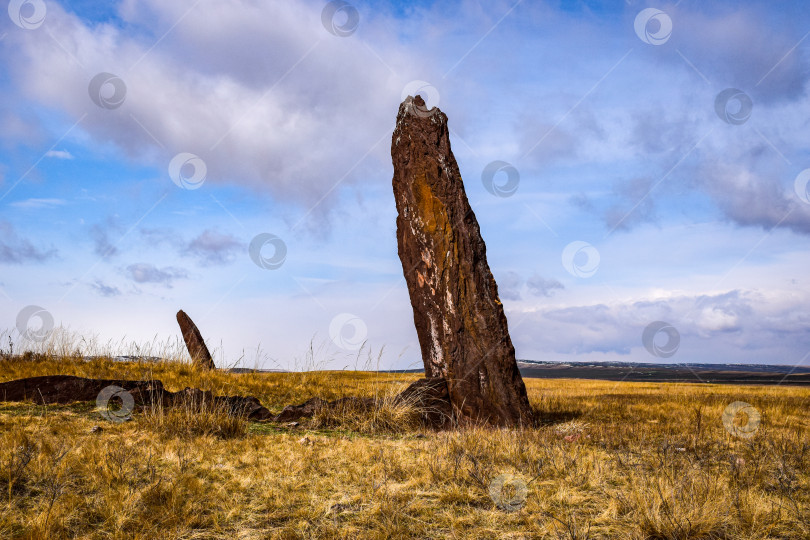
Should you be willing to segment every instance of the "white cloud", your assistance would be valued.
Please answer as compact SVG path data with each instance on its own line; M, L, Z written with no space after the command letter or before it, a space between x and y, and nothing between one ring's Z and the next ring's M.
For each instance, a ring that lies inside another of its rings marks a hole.
M49 150L45 155L45 157L50 157L50 158L70 160L74 159L74 157L69 151L63 150Z
M159 268L149 263L137 263L129 265L126 269L129 279L137 283L152 283L161 284L170 289L176 279L188 279L188 274L184 269L172 267Z
M246 251L246 247L236 238L232 235L219 232L215 230L207 229L189 242L183 253L195 256L202 265L218 265L227 264L233 262L238 254L242 254Z
M675 327L681 336L678 354L670 359L674 362L728 362L732 359L758 360L764 363L789 363L795 359L784 352L792 350L802 350L809 345L810 318L805 316L790 326L783 323L789 319L793 319L810 297L806 292L799 294L787 290L765 297L756 291L731 290L720 294L702 295L685 295L656 300L640 297L627 301L565 307L543 307L531 313L510 312L510 325L520 321L519 330L512 333L521 358L571 360L594 359L593 354L598 353L609 359L634 362L659 361L644 349L641 336L645 327L655 321L664 321ZM757 355L750 354L753 344L757 350ZM525 331L533 327L541 330L535 332ZM773 333L778 328L778 336Z
M61 207L67 203L66 200L53 198L32 198L24 200L16 201L8 204L12 207L22 209L37 209Z
M19 265L31 263L40 263L55 258L57 254L57 250L53 248L46 250L36 247L28 238L20 236L12 223L0 220L0 264L15 264Z
M392 73L387 66L406 72L410 59L395 49L395 43L373 28L342 39L327 32L320 22L321 3L277 2L185 2L126 1L120 11L133 31L126 33L110 24L89 25L56 5L48 10L48 28L65 50L53 41L13 35L20 56L13 66L13 76L26 95L50 107L61 109L80 121L80 127L94 139L115 143L133 159L146 160L163 171L177 152L192 152L204 160L208 169L207 182L233 182L269 191L275 196L310 206L321 199L338 181L353 182L368 163L362 161L368 152L372 166L387 167L388 139L401 89L408 80ZM88 82L99 72L113 73L125 83L126 95L121 107L109 110L96 106L88 95ZM371 46L363 34L376 37ZM171 28L157 46L154 41Z
M739 318L738 314L733 311L729 311L720 307L715 306L702 309L697 320L697 324L703 335L708 337L713 332L720 332L740 329L738 322Z

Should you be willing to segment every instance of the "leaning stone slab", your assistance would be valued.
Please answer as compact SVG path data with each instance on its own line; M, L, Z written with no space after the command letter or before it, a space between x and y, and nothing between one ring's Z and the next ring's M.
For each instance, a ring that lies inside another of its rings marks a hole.
M437 108L427 110L423 98L409 96L399 107L391 148L394 173L392 182L398 214L397 221L398 250L410 296L426 377L445 379L449 397L459 421L505 426L529 425L533 423L533 414L517 364L497 286L487 262L485 244L475 215L469 204L457 163L451 150L447 116Z
M195 365L204 369L216 369L214 362L198 328L187 314L183 310L179 310L176 315L179 326L188 351L194 364Z

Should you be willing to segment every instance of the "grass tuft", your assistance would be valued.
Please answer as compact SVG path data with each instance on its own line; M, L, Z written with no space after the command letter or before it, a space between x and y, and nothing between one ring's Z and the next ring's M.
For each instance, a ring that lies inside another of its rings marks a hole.
M189 439L199 437L211 436L226 440L230 439L243 438L249 433L249 422L244 415L233 414L226 403L214 401L202 393L182 395L181 402L168 407L158 402L146 408L140 418L145 428L163 437L173 437Z

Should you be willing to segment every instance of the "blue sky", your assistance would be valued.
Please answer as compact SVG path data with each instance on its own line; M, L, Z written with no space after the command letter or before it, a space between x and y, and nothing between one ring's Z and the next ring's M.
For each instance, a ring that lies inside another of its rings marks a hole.
M570 361L807 363L810 346L808 251L810 247L809 148L810 9L802 2L595 2L251 2L126 0L105 3L14 0L0 23L0 117L0 325L15 339L44 320L99 340L148 342L178 336L174 315L181 307L196 321L221 364L290 368L363 366L370 352L381 369L422 366L396 246L390 139L402 95L419 92L448 115L453 149L484 236L519 358ZM496 160L513 166L517 190L506 192L507 171L496 173L487 189L483 171ZM659 320L677 330L675 342L664 331L645 343L643 330ZM27 306L39 306L47 314L28 318ZM287 252L276 251L267 238L278 238Z

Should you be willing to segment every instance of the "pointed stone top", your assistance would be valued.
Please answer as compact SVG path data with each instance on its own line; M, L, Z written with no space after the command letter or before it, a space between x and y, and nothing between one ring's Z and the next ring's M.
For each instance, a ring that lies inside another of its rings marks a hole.
M416 96L407 96L400 106L397 118L398 123L407 117L427 118L431 118L433 122L446 123L446 117L442 111L437 107L433 107L429 109L421 95L417 94Z

